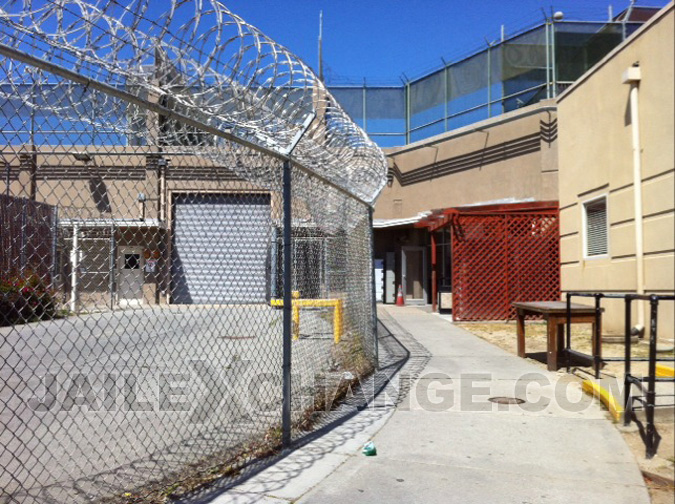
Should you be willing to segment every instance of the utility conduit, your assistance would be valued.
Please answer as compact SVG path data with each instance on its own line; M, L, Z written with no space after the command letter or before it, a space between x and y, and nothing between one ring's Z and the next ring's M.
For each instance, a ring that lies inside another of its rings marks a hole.
M642 190L641 155L641 144L639 128L639 104L638 93L641 74L639 63L636 62L623 73L622 83L630 85L630 104L633 162L633 180L635 227L636 273L636 292L640 295L645 294L644 283L644 253L643 230ZM642 302L637 302L637 324L635 328L638 333L644 333L644 308Z

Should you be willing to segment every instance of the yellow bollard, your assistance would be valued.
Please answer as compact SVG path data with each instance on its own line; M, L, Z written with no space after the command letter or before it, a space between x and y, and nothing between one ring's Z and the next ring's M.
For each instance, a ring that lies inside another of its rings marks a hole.
M297 303L293 300L292 309L292 329L293 339L295 340L299 339L300 335L300 308Z
M339 343L342 335L343 325L343 317L342 300L336 300L334 308L334 314L333 321L334 329L333 327L334 335L334 343Z
M333 333L334 343L339 343L343 333L343 316L344 318L343 301L340 299L299 299L300 294L299 291L292 291L292 329L293 339L296 340L300 338L300 307L326 307L333 308ZM281 307L283 304L283 299L272 299L270 302L271 306Z
M299 303L295 300L299 300L300 296L300 291L292 291L292 329L293 339L295 340L299 339L300 335L300 310Z

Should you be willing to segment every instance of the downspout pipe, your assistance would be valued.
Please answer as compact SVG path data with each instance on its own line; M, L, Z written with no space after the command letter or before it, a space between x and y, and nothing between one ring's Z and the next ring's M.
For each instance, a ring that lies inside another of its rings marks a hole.
M641 295L645 294L644 283L644 252L643 229L642 182L641 151L641 143L639 127L639 84L641 80L640 64L636 62L623 73L622 83L630 85L630 96L629 94L632 139L633 163L633 182L635 225L636 275L637 282L636 292ZM633 328L633 332L643 336L645 324L643 303L637 302L637 325Z

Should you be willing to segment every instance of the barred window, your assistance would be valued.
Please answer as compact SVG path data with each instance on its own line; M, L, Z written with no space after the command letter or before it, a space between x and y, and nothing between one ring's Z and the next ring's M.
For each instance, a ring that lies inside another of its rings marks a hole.
M584 204L585 220L585 252L587 257L606 255L608 252L608 231L607 208L607 203L606 196Z

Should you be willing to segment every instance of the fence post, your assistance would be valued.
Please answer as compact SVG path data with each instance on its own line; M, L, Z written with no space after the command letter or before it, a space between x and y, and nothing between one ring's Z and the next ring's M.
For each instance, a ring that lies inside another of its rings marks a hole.
M631 347L632 343L631 340L632 316L631 312L632 306L632 298L630 295L626 295L624 300L625 304L625 330L624 369L624 415L623 420L625 427L631 423L631 416L632 406L631 391L632 383L629 379L631 375L631 362L632 354Z
M60 281L60 273L57 260L58 250L58 206L54 206L52 209L52 216L51 229L52 237L51 248L51 261L50 284L54 289L57 284L57 280Z
M20 238L21 236L19 255L19 270L22 277L25 273L27 262L26 254L27 254L28 239L27 234L28 234L27 227L27 207L28 203L27 200L23 199L21 205L21 229Z
M596 379L600 379L600 368L602 364L601 355L601 319L602 313L601 302L602 294L595 294L595 318L593 339L594 345L594 354L593 358L594 364L594 375Z
M571 348L571 299L572 295L569 291L566 294L566 325L565 323L566 336L565 340L566 346L565 352L566 354L566 359L567 373L570 373L571 369L571 356L570 352Z
M378 325L377 318L377 308L376 291L374 263L375 259L374 240L373 215L373 208L368 206L368 218L370 234L371 264L371 294L372 298L371 302L372 306L372 325L374 345L374 364L375 370L379 370L379 348L378 333L377 329Z
M282 444L285 448L290 446L291 442L291 354L292 332L292 268L292 203L291 199L292 195L291 187L292 171L290 160L286 159L283 163L283 258L284 262L283 303L283 362L282 366L283 376L282 435Z
M546 75L546 98L549 99L551 98L550 80L551 80L550 71L551 73L550 64L550 49L549 22L547 18L545 25L545 37Z
M491 43L488 43L487 48L487 108L487 117L490 118L491 116L491 103L492 99L491 94Z
M109 245L109 281L110 309L114 311L115 301L115 292L116 280L115 275L116 269L115 267L117 258L116 257L115 228L114 224L112 224L110 230L111 235Z
M650 333L648 375L648 387L646 397L645 411L646 415L646 458L649 459L653 458L657 451L660 438L655 428L654 421L655 398L656 398L655 387L656 361L657 327L658 306L659 302L657 296L652 295L650 298Z

